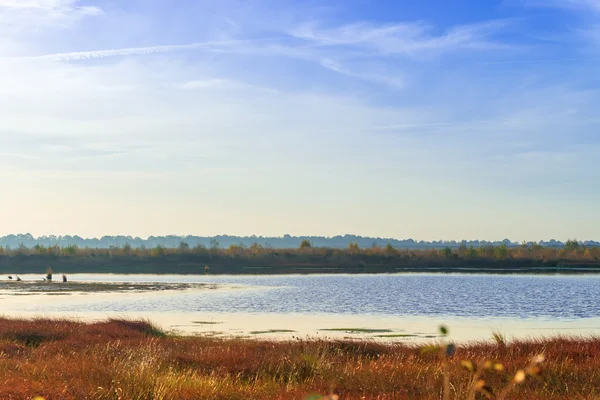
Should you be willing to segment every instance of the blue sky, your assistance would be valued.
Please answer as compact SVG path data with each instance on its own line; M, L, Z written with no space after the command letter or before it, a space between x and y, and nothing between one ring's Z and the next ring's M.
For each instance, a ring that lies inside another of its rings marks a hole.
M105 235L200 234L354 234L423 239L600 239L600 167L600 91L600 0L552 0L452 1L342 1L166 1L0 0L0 233Z

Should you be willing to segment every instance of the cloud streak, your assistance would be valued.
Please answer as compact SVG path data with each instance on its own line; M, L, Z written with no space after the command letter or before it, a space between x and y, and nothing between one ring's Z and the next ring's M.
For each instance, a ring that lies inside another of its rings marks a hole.
M26 25L29 23L38 23L45 20L57 22L69 17L77 18L85 16L95 16L104 14L103 10L97 6L79 6L77 0L0 0L0 21L6 24L15 25Z
M39 55L24 57L5 57L5 59L27 59L57 61L76 61L100 59L115 57L140 56L198 50L215 50L231 48L241 44L255 43L257 40L226 40L224 41L218 41L191 43L187 44L151 46L143 47L134 47L113 49L69 52ZM266 41L271 39L263 39L260 41Z
M527 6L537 7L544 8L555 8L575 10L591 10L595 11L600 12L600 0L525 0L524 3Z
M543 1L533 0L529 0L524 3L526 6L544 8L552 8L567 12L577 16L583 21L583 26L571 28L568 37L572 36L579 40L591 44L585 50L586 53L597 53L597 47L600 42L600 0L549 0Z
M394 75L382 73L377 73L369 70L365 72L353 71L347 68L340 63L330 58L325 58L320 61L320 63L323 67L339 74L365 81L397 89L401 89L405 87L406 83L404 77L398 72Z
M77 11L81 11L85 13L96 14L102 12L100 8L95 6L78 6L76 5L78 1L74 0L0 0L0 8L23 10L39 10L49 12L54 12L58 11L62 12Z
M506 44L493 40L492 36L508 26L510 22L506 20L496 20L476 24L456 26L444 33L436 34L432 26L421 22L389 24L376 24L369 22L358 22L331 28L321 26L317 23L305 24L288 32L292 37L303 40L318 46L328 47L341 46L361 48L385 55L399 55L412 56L427 53L439 53L462 50L494 50L511 47Z

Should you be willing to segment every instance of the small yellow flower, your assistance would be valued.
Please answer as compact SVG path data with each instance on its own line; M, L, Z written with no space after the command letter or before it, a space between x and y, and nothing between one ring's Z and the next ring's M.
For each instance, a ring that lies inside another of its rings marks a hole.
M513 379L515 383L520 383L524 381L526 377L526 375L525 371L521 370L518 370L515 375Z

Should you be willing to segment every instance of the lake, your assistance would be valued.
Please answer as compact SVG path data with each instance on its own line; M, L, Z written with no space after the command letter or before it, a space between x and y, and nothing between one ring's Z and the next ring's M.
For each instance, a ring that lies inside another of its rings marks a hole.
M421 340L434 338L437 326L443 323L449 325L456 340L478 340L488 338L497 330L512 338L560 334L600 335L600 276L549 276L441 274L245 276L79 274L68 277L73 282L125 282L210 283L211 290L195 289L137 293L77 293L60 295L32 294L16 296L8 290L0 293L0 304L5 315L28 315L64 316L99 319L108 316L144 317L155 321L166 328L186 333L281 338L308 336L366 338L392 340ZM25 280L39 279L39 276L21 276Z

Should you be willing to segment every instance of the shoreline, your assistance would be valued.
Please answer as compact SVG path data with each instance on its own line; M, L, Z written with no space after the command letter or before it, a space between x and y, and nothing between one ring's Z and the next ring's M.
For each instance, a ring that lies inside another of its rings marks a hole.
M131 270L116 268L87 269L83 270L60 269L60 272L70 275L85 274L126 275L139 276L143 275L178 276L272 276L314 275L386 275L405 274L409 275L420 274L443 275L495 275L570 276L593 276L600 275L600 266L592 268L562 267L550 268L546 267L524 268L446 268L430 267L408 268L397 267L384 269L380 268L367 271L357 271L346 268L293 268L278 270L259 267L241 267L235 271L223 271L217 270L207 274L201 269L195 270L175 271L168 269L153 270L135 269ZM31 275L36 274L41 277L38 269L0 268L0 276L17 275ZM40 277L39 282L43 282ZM59 283L58 279L55 283Z
M0 318L23 319L47 319L76 321L86 323L96 323L110 318L147 321L176 336L187 337L201 337L206 335L224 340L240 338L257 341L268 340L279 342L294 340L347 340L359 342L365 341L392 344L422 344L441 339L436 328L441 325L449 326L451 333L449 338L457 344L468 345L472 343L491 343L494 339L494 334L500 334L507 343L529 340L549 340L559 337L577 338L581 339L596 338L600 339L600 317L588 318L578 320L493 318L439 317L421 317L361 315L299 314L267 314L199 312L187 313L177 312L173 313L96 311L92 312L66 312L6 311L0 313Z

